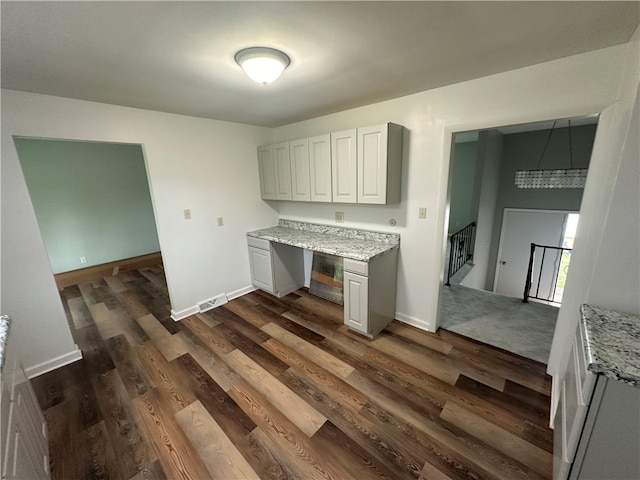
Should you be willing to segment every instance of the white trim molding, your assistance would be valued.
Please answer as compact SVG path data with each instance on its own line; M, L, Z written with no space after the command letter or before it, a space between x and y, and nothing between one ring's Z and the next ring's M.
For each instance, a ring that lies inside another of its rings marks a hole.
M225 304L229 301L256 290L254 286L250 285L226 294L223 293L202 301L196 305L179 311L171 310L171 318L176 322L195 314L204 312Z
M176 322L181 320L185 318L200 312L198 305L197 305L178 311L171 310L171 318Z
M431 323L425 321L408 315L403 314L399 312L395 312L395 319L425 331L431 332L435 331Z
M250 285L234 291L227 294L227 298L229 301L247 294L252 292L256 290L256 286Z
M25 368L25 374L30 379L49 372L75 362L83 358L82 352L76 344L74 350L65 354L59 356L41 363Z
M199 312L202 313L225 304L229 301L227 297L224 293L198 303Z

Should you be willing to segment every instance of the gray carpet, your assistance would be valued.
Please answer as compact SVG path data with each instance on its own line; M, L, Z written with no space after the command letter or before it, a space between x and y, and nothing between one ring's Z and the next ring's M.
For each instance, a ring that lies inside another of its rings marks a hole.
M441 298L441 310L440 327L445 329L506 350L536 361L547 364L559 308L533 302L525 304L519 299L480 290L473 289L453 283L450 287L443 287Z

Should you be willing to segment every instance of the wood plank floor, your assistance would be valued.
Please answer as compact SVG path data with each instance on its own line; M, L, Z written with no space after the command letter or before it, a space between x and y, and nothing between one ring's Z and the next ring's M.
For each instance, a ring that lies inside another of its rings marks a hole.
M352 479L551 479L552 459L552 432L547 428L550 384L543 365L445 331L433 335L395 321L373 342L344 328L341 308L301 290L280 299L256 291L208 312L175 322L169 317L169 302L162 267L142 269L63 289L61 295L75 340L83 352L85 359L32 380L49 427L52 478L57 479Z

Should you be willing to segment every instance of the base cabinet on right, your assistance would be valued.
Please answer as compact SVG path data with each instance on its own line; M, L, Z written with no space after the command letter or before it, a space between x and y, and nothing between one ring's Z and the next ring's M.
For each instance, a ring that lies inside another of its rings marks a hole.
M611 480L640 479L640 388L598 375L595 388L574 462L570 478L590 480L601 479Z
M344 322L351 329L372 339L395 318L396 294L397 263L398 249L375 258L368 263L350 259L344 259Z
M554 421L554 480L576 479L585 480L619 480L640 479L640 388L599 374L594 374L586 369L582 329L578 328L575 336L567 370L559 390L559 401Z

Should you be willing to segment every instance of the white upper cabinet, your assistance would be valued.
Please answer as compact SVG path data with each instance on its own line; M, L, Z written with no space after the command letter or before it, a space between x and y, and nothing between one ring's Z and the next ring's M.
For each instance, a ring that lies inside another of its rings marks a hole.
M332 202L331 155L331 139L329 134L308 138L309 156L310 178L310 200L316 202Z
M276 165L272 146L268 145L264 146L258 147L258 151L259 173L260 179L261 197L266 200L276 200Z
M400 202L403 126L391 123L385 123L377 126L354 129L293 141L258 147L259 172L262 198L266 200L283 200L370 204L391 204Z
M292 201L311 201L310 182L310 171L309 142L306 138L289 142L291 169Z
M333 202L346 203L357 203L357 186L356 129L352 129L331 134L332 177L332 184Z
M400 192L402 153L402 126L390 123L357 129L357 202L364 204L381 204L396 203L400 201Z
M273 145L273 153L276 165L276 200L292 200L291 172L290 159L289 142L283 142L278 144Z

